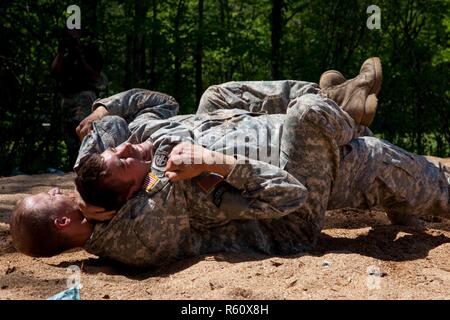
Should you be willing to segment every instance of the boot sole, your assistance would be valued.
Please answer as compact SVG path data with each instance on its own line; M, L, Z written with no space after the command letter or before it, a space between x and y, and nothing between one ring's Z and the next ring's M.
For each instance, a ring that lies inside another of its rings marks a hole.
M367 97L364 107L364 113L361 118L360 124L369 127L370 125L373 121L376 113L378 101L376 94L372 94Z
M341 108L344 110L353 118L358 125L369 126L374 120L377 108L378 100L375 94L372 94L367 96L366 100L362 103L358 105L353 104L354 108L347 108L349 107Z

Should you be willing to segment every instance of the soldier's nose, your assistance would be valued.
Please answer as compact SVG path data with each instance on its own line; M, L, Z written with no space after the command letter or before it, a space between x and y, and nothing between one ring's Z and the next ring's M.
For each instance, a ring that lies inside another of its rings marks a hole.
M129 143L123 143L117 150L117 156L122 157L126 157L130 152L131 144Z

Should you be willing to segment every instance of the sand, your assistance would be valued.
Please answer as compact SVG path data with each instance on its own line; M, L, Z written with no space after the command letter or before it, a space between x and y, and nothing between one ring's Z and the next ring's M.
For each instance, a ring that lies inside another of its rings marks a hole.
M340 210L327 212L326 226L322 234L318 248L310 254L290 256L261 256L238 254L219 254L186 259L163 268L143 271L138 271L109 264L81 250L63 254L52 258L31 258L17 252L12 245L8 225L11 210L17 201L27 195L49 190L53 185L69 191L73 189L73 174L57 175L37 175L0 178L0 299L44 299L66 288L68 279L79 276L70 272L69 265L80 268L79 278L82 286L80 299L297 299L450 299L450 220L428 219L426 232L391 225L382 211L371 211Z

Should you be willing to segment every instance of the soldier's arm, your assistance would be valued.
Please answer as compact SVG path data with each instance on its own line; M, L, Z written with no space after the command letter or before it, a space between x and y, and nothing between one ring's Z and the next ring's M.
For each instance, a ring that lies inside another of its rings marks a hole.
M205 172L217 173L225 178L212 193L212 199L216 206L226 213L229 219L257 219L278 218L293 212L299 208L305 200L307 192L306 188L296 179L287 172L280 168L264 162L250 159L239 155L232 156L208 150L200 146L195 146L188 143L182 143L172 150L166 168L166 175L171 181L175 181L194 178Z
M147 114L142 114L129 124L128 127L131 133L130 138L127 140L131 143L141 143L145 141L150 140L154 146L155 150L160 147L168 148L168 144L172 145L169 149L171 150L173 146L181 142L186 141L194 144L194 135L192 131L182 123L169 120L155 120L151 118L151 115Z
M236 161L231 171L226 177L225 183L213 192L213 201L220 209L229 214L230 218L237 219L258 219L279 218L298 210L305 201L307 196L307 191L306 187L290 174L284 170L274 165L240 156L235 156Z
M152 119L167 119L176 115L179 109L179 106L176 100L172 97L163 93L142 89L133 89L116 94L112 96L95 101L92 107L93 111L100 106L104 107L108 112L109 115L115 115L123 117L127 122L131 122L138 116L142 114L150 114Z
M122 118L118 116L106 116L92 123L92 130L90 134L84 137L81 144L76 162L74 165L74 171L77 171L80 161L87 155L95 153L101 153L107 149L113 147L115 147L126 141L131 135L127 122Z
M146 114L147 120L166 119L176 115L179 109L179 105L174 98L165 94L143 89L131 89L106 98L96 100L92 107L92 112L89 116L82 120L76 130L81 141L91 130L93 121L99 120L108 115L116 115L122 117L129 123L141 115Z

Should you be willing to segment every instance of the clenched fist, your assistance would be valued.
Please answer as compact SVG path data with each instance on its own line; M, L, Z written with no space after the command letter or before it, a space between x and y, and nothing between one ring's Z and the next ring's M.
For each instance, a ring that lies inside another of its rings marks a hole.
M182 142L173 148L168 160L166 167L165 176L169 178L172 182L180 180L190 179L199 175L204 172L213 172L221 175L225 177L230 173L236 161L235 158L221 153L209 150L201 146L186 142Z
M108 110L104 107L103 106L99 106L88 116L80 122L76 129L77 134L81 141L92 129L92 122L96 120L98 120L109 114Z

